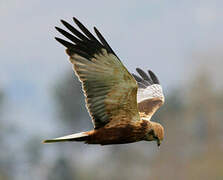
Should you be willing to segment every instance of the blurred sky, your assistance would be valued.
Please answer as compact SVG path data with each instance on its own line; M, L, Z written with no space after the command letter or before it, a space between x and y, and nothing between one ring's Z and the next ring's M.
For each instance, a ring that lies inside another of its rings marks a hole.
M134 71L135 67L140 67L144 69L152 69L159 77L164 88L164 92L185 82L187 75L188 69L193 69L203 63L201 62L193 62L191 56L196 53L209 51L223 46L223 1L221 0L162 0L120 1L116 0L112 1L61 1L57 0L53 1L22 0L18 1L6 0L0 0L0 18L1 22L0 45L0 88L4 90L9 98L8 104L11 107L7 117L12 124L17 123L28 133L34 133L35 130L29 128L30 124L36 127L36 134L40 131L49 131L49 128L44 129L43 124L53 124L53 119L52 112L54 112L52 91L54 86L67 71L71 71L71 66L62 46L54 40L54 36L60 36L53 27L56 26L62 27L59 19L64 19L72 23L72 17L75 16L91 30L95 26L100 30L113 49L130 71ZM209 65L213 65L210 60Z

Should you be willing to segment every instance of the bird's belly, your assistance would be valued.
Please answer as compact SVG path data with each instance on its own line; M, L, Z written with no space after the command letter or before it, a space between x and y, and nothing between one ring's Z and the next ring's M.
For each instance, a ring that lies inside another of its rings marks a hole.
M99 144L103 145L116 144L120 144L131 143L142 140L142 137L144 137L144 134L141 130L141 132L136 129L132 127L124 127L120 128L102 128L94 131L86 143L91 144Z

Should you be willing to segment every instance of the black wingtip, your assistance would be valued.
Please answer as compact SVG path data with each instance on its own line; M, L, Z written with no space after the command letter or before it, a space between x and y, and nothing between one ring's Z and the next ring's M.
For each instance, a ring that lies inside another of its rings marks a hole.
M56 41L57 41L61 43L61 40L63 40L57 37L54 37Z
M147 74L141 69L140 68L136 68L136 71L140 74L143 79L148 80L149 80L149 78Z
M98 31L96 27L94 27L94 29L99 39L99 40L76 18L76 17L71 18L75 24L76 24L77 28L62 19L60 21L67 29L66 31L56 26L55 29L61 34L71 41L71 42L62 39L57 37L55 39L60 43L69 49L69 53L67 54L76 53L84 57L89 59L93 57L95 53L96 53L100 52L102 48L106 49L108 53L112 53L115 55L114 51L113 51L99 31Z
M147 86L150 85L156 84L160 84L159 80L155 74L156 73L154 73L150 70L148 70L148 74L140 68L136 68L136 70L140 76L140 77L134 74L132 74L136 81L139 82L140 82Z
M133 73L132 74L132 75L135 79L137 82L141 82L142 80L140 77Z
M100 32L95 26L94 29L94 30L101 43L104 45L108 52L113 54L117 57L118 57L107 42Z
M136 70L143 79L151 84L153 84L153 83L152 79L148 76L146 72L145 72L141 69L140 68L136 68Z
M79 26L85 26L75 17L72 18L76 25Z
M75 17L73 17L73 19L76 24L80 23L80 21Z
M69 24L64 20L62 19L60 20L63 25L66 26L66 24Z
M75 17L72 18L75 24L83 31L82 28L83 26L85 28L83 24Z
M55 25L55 29L60 33L64 35L66 33L68 32L66 32L62 29L56 26ZM65 33L64 34L64 32L65 32ZM69 38L68 37L68 39L69 39Z
M98 42L98 41L90 31L80 22L77 18L73 17L73 20L76 24L87 37L91 40Z
M99 33L100 33L96 27L94 26L93 28L96 34Z
M156 73L154 73L150 70L148 70L148 72L150 76L154 83L155 84L160 84L159 80L155 74Z
M56 41L60 42L61 39L57 37L54 37Z
M54 27L58 32L60 28L56 26Z
M57 37L55 37L55 40L62 44L63 45L67 48L71 48L73 45L73 44L62 39Z
M97 37L101 40L100 41L102 40L98 37L101 36L102 36L98 29L94 26L93 28L95 33L96 33ZM103 43L103 42L102 41L102 43Z

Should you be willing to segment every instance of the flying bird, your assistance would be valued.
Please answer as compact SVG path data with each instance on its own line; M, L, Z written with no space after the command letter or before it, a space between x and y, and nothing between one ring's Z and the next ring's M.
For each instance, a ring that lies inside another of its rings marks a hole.
M164 97L162 88L156 75L149 69L148 73L139 68L135 68L139 75L129 73L129 72L98 30L95 26L94 28L97 38L77 19L73 18L74 21L80 30L77 29L65 21L61 20L62 24L69 30L68 32L58 27L55 27L57 31L71 41L67 41L57 37L55 39L65 47L74 71L82 84L82 88L85 96L86 103L86 107L93 121L94 129L90 131L77 133L53 139L42 141L45 143L49 143L67 141L82 141L88 144L99 144L103 145L131 143L139 141L156 141L158 146L159 146L164 137L164 129L162 125L156 122L151 121L151 117L164 102Z

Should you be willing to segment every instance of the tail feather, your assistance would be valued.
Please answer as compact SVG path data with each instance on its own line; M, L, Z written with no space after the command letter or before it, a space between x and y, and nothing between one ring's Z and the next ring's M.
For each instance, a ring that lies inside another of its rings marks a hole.
M58 142L73 141L86 141L89 135L85 132L80 132L82 133L77 133L65 136L52 139L44 140L43 143L53 143Z

